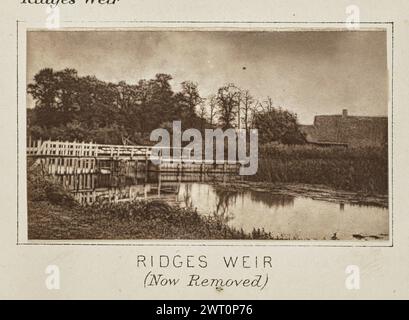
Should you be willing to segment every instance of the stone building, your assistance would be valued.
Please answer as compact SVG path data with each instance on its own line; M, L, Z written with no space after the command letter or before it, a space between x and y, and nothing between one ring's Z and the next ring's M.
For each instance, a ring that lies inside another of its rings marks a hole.
M315 116L313 125L301 125L301 130L306 135L306 139L308 143L320 145L338 145L347 147L350 146L354 147L359 146L383 146L388 144L388 117L354 116L348 115L348 111L344 109L341 115L321 115Z

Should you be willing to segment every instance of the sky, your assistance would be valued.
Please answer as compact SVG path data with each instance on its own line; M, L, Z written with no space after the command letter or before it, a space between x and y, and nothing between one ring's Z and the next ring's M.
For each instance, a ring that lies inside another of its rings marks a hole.
M123 80L130 84L135 84L141 79L152 79L158 72L173 75L172 86L175 91L180 90L180 83L187 80L197 82L202 96L206 97L217 92L217 88L231 82L243 89L248 89L255 98L262 101L268 96L272 98L274 106L280 106L296 113L301 124L312 124L315 115L328 114L340 114L344 108L352 115L386 116L388 103L388 84L386 32L382 31L231 31L129 31L29 31L27 37L27 81L31 82L35 74L41 69L46 67L56 69L75 68L81 76L93 75L102 80L116 82ZM27 101L29 108L34 103L29 97Z

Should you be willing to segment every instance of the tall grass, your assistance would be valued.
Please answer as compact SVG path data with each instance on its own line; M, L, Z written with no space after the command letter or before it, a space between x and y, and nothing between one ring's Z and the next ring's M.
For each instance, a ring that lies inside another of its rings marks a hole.
M49 240L54 239L62 240L73 239L209 239L297 239L283 234L274 235L261 229L255 229L248 233L230 226L216 216L199 214L196 210L189 208L180 208L161 201L139 201L116 203L95 203L89 206L73 206L69 207L52 204L47 201L32 201L28 200L28 238L32 240L45 239Z
M318 184L349 191L361 192L371 194L387 194L388 190L388 157L387 148L364 147L360 148L322 147L311 145L265 145L260 148L259 155L259 165L257 174L248 178L252 180L263 181L278 183L295 183Z

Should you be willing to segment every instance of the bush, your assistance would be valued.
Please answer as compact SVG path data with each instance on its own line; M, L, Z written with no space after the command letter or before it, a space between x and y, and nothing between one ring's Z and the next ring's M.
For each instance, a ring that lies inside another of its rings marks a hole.
M41 168L33 164L28 164L27 181L27 195L29 201L47 201L51 203L71 207L77 205L72 195L56 182L54 181L52 177L44 173Z

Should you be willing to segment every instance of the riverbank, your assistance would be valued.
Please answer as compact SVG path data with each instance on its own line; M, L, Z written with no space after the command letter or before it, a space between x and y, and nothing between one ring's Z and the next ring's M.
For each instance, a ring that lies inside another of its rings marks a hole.
M286 237L282 235L275 236L260 229L254 229L252 233L246 233L242 230L238 230L229 226L224 222L213 216L204 216L199 214L194 210L169 205L161 201L140 201L116 203L96 204L89 206L81 206L77 205L68 207L52 204L47 201L28 201L28 240L112 240L157 239L191 239L198 240L239 239L258 240L262 239L275 240L297 240L294 238Z
M250 181L233 181L235 182L213 183L215 187L221 190L236 191L245 191L252 190L252 191L269 193L272 195L282 195L307 197L316 200L357 205L375 206L384 208L388 208L388 195L376 194L368 194L361 192L354 192L334 189L323 185L313 185L307 184L285 183L258 182Z

